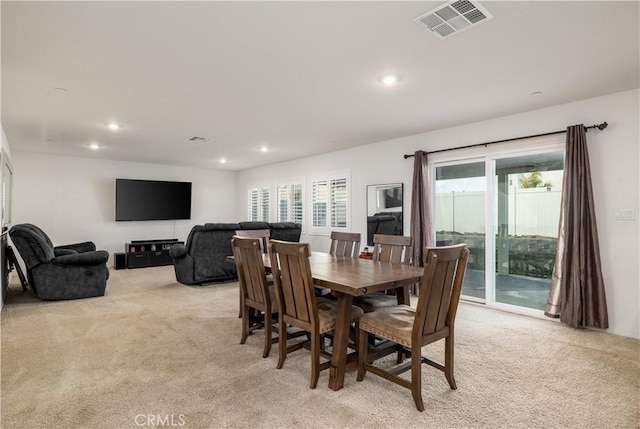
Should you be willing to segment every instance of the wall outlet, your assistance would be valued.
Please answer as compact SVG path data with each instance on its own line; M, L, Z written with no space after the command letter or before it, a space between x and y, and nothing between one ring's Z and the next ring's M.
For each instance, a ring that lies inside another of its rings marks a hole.
M621 209L614 209L613 212L613 219L616 220L635 220L635 210L633 209L619 208Z

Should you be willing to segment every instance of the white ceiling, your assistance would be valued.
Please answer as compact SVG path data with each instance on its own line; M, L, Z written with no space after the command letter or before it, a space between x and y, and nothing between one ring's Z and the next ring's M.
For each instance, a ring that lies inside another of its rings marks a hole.
M1 2L2 124L13 150L209 168L243 169L578 100L640 87L639 2L480 2L495 18L477 27L440 41L411 20L445 2ZM383 87L377 79L392 71L402 78L395 88ZM215 139L209 143L186 142L192 135ZM123 125L116 133L105 127L112 120ZM87 147L95 141L103 148L94 152ZM260 153L260 145L269 146L269 153ZM543 91L543 96L531 97L533 91Z

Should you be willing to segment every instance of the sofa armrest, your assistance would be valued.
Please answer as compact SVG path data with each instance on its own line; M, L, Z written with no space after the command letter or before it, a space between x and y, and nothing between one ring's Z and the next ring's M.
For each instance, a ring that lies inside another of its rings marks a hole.
M170 256L174 259L179 259L184 258L187 254L187 250L185 245L183 244L176 244L171 247L169 252Z
M65 245L61 246L56 246L53 251L56 252L59 250L73 250L78 253L82 253L87 252L96 251L96 247L94 243L89 241L90 242L85 242Z
M79 252L75 250L71 249L63 248L58 248L54 249L54 255L55 257L67 255L78 254Z
M79 253L59 256L53 259L51 262L57 265L93 266L107 263L109 255L107 251L101 250L98 251Z

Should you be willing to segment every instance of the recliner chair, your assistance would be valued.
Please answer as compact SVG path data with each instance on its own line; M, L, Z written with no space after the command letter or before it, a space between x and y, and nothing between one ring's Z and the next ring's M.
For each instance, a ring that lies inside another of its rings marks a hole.
M109 274L107 266L108 252L95 250L95 243L87 242L54 247L51 241L44 231L32 224L17 224L10 229L9 234L14 245L25 264L29 283L38 297L45 300L60 300L92 297L104 295Z

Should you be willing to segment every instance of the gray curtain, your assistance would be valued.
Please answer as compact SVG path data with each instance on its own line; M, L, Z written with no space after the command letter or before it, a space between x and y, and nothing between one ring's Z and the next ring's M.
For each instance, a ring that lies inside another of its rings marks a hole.
M590 166L586 138L586 129L582 124L567 127L566 148L557 254L551 281L551 286L545 313L549 317L559 317L562 322L574 327L585 327L608 328L608 316L599 250L599 244L592 192Z
M418 266L423 266L423 251L425 247L429 247L433 245L433 238L429 192L430 188L428 178L427 153L423 151L416 151L414 158L414 166L412 188L411 215L411 222L410 229L413 240L412 257L413 265ZM413 285L413 292L417 293L419 289L419 284Z

